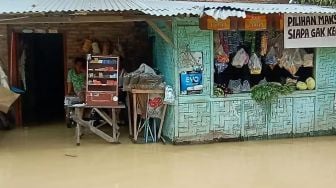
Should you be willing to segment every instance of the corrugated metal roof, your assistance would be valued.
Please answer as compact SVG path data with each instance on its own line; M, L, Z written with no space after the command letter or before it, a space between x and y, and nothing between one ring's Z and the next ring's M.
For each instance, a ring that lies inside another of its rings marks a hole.
M151 8L143 4L141 0L0 0L1 4L0 9L0 13L4 14L5 13L30 13L53 12L65 12L86 11L125 11L136 10L140 11L141 10L149 9Z
M320 13L329 13L333 14L336 13L336 9L318 6L310 5L288 4L267 4L245 3L220 3L208 2L204 7L204 11L203 13L216 19L225 19L230 15L227 9L232 9L238 12L230 12L234 15L235 13L237 17L245 17L247 12L266 14L277 13L301 13L305 14ZM242 10L245 13L241 13Z
M208 2L210 3L206 3L206 7L204 8L231 8L244 11L264 14L277 13L336 13L336 9L332 8L324 7L313 5L290 4L270 4L248 3L222 3Z
M249 3L231 3L209 2L174 1L168 0L0 0L1 4L0 9L0 14L17 13L34 13L57 12L67 12L90 11L138 11L148 15L159 16L174 16L182 14L193 15L199 15L206 14L214 17L223 19L229 16L245 17L246 12L251 12L267 14L272 13L336 13L336 9L310 5L286 4L271 4Z

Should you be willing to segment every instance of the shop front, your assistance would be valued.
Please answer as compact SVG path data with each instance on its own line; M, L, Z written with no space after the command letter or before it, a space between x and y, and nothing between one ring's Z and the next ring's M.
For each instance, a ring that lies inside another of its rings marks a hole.
M175 74L177 102L167 114L172 121L166 125L163 133L175 143L191 143L233 140L265 139L272 138L286 138L306 136L335 135L335 92L336 50L335 45L336 39L334 34L335 24L335 14L293 14L285 13L267 14L247 12L245 18L231 17L217 20L207 15L200 19L194 18L174 19L174 35L177 48L174 55L175 67L175 72L165 72L169 74ZM286 93L280 90L291 90ZM277 98L271 96L280 94Z

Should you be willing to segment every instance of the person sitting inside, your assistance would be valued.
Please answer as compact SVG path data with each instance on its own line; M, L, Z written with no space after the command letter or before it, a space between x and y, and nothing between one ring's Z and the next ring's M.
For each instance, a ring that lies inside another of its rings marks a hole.
M85 87L86 73L86 62L84 58L76 58L74 61L74 67L68 71L67 78L67 95L75 95L81 98L81 100L84 100Z

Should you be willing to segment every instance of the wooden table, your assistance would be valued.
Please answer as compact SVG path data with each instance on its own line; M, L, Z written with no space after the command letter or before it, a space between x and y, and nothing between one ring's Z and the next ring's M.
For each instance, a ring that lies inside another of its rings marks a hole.
M132 105L133 113L132 111L133 117L133 137L134 141L137 141L139 132L140 132L138 129L138 121L137 102L137 98L138 94L148 94L146 95L153 94L164 94L164 90L148 90L136 89L132 89L130 92L132 96ZM157 136L158 140L162 139L161 138L161 134L164 121L165 117L166 110L167 106L166 104L163 104L163 111L161 117L158 119L162 120L160 121L159 130ZM129 112L129 119L131 119L131 115L132 116Z
M80 139L82 135L83 131L81 129L82 127L86 128L93 133L99 136L105 140L110 143L119 143L119 135L120 137L119 126L117 125L116 114L116 109L120 109L125 108L125 104L118 104L120 105L112 106L99 106L77 105L72 105L71 108L74 108L74 112L75 113L71 114L72 119L76 122L76 134L75 136L77 145L80 145ZM99 125L94 125L95 121L96 120L92 120L86 121L83 118L85 108L86 109L92 109L92 111L96 112L102 119L102 120ZM100 129L99 128L106 124L110 125L112 128L112 135L110 135L104 132ZM104 109L111 109L112 111L112 118L102 110Z

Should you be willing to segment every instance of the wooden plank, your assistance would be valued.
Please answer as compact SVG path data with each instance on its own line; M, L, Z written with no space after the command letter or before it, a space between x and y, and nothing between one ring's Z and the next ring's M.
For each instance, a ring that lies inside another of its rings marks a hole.
M166 35L152 20L147 19L146 21L149 26L153 28L154 31L158 33L161 38L162 36L163 41L164 40L170 45L174 48L175 48L174 44L171 38Z
M127 93L126 100L126 105L128 113L128 119L129 123L128 121L129 127L129 135L131 136L133 135L132 128L132 122L131 113L130 98L130 92L125 92Z
M138 94L134 93L132 94L133 98L133 129L134 133L133 135L134 141L137 141L137 104L136 95Z
M164 92L164 90L148 90L136 89L132 89L131 91L132 93L143 94L151 94L149 93L156 94L163 94Z

